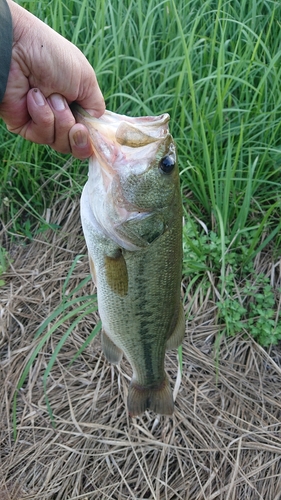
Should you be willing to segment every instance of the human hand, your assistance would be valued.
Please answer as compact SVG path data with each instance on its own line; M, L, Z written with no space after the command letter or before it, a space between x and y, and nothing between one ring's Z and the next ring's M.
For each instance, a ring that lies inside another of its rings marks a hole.
M9 5L13 21L13 44L11 65L5 94L0 107L0 114L10 131L20 135L33 142L50 145L54 149L62 153L70 153L81 159L89 157L93 152L89 136L86 127L77 123L69 107L70 102L76 101L92 115L98 117L102 115L105 110L104 100L98 85L94 71L80 50L30 13L11 0L7 0Z

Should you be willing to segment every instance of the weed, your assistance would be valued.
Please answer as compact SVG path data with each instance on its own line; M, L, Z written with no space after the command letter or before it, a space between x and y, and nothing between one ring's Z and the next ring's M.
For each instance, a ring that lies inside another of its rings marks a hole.
M222 238L214 232L196 234L196 226L188 220L184 229L184 274L188 277L196 278L206 290L212 285L216 288L214 296L217 306L217 322L223 326L225 332L232 336L246 332L263 346L267 346L278 343L281 339L281 324L279 316L276 297L280 294L281 290L275 290L271 284L269 277L255 269L253 261L248 262L248 252L254 236L246 231L239 240L239 245L235 245L229 238L225 238L224 245L226 254L222 255ZM212 276L212 284L207 278L209 272Z
M6 283L5 282L1 277L7 270L9 266L10 260L10 259L9 255L7 251L4 247L0 246L0 286L2 286Z

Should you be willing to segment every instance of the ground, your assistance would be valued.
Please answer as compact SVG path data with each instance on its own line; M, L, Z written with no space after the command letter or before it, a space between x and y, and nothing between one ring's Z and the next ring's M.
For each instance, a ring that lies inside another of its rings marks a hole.
M126 400L131 370L124 358L118 367L109 366L101 351L99 337L95 338L70 366L70 361L99 321L97 311L79 318L79 313L66 317L77 305L70 306L49 323L38 339L35 335L39 327L62 302L64 289L66 299L89 273L85 244L80 228L78 200L58 201L51 210L50 220L60 226L60 230L45 232L26 246L8 237L8 226L0 231L0 244L8 249L12 260L0 290L0 340L1 344L0 425L1 446L0 495L2 500L146 499L223 500L277 500L281 498L281 346L265 350L251 339L240 336L233 338L222 337L219 344L213 303L209 300L195 301L189 314L183 348L183 360L181 381L176 350L166 354L166 368L174 388L175 410L173 417L159 417L149 412L138 418L128 418ZM41 339L57 321L57 327L41 347L21 389L17 392L17 385L26 364ZM45 371L62 336L70 332L47 378ZM94 285L89 281L70 298L82 296L94 293ZM16 403L16 437L13 428L13 404L15 391L18 395ZM70 266L81 253L73 271L69 276ZM49 409L44 392L45 378Z

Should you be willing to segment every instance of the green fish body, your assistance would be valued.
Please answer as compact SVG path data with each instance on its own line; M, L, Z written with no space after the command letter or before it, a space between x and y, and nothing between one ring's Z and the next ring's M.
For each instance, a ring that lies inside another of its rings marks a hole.
M134 118L115 114L108 111L99 119L93 118L77 105L74 110L76 120L86 125L89 131L95 153L89 161L89 177L81 196L81 216L83 229L88 249L91 273L97 288L98 306L102 324L102 348L109 362L118 363L124 353L132 368L133 374L128 395L128 409L131 416L140 414L149 409L161 414L172 414L174 405L171 388L164 368L165 349L176 348L181 344L185 329L185 319L180 297L182 258L182 211L179 180L175 146L168 129L169 115L165 114L157 117Z

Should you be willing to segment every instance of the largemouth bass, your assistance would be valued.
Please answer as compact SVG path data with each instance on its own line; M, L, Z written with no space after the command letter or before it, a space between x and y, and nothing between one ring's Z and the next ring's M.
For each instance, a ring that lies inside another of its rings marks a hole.
M88 249L91 273L97 288L98 308L102 323L102 349L107 359L112 363L119 363L123 352L131 365L133 373L128 393L128 410L131 417L150 409L159 414L172 414L174 406L171 388L164 367L165 350L179 347L183 339L185 328L185 319L180 297L182 258L182 210L175 144L168 130L169 115L138 118L119 115L108 111L99 119L93 118L76 104L73 111L77 121L82 123L88 128L95 153L89 160L89 176L81 197L81 215L83 230Z

